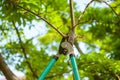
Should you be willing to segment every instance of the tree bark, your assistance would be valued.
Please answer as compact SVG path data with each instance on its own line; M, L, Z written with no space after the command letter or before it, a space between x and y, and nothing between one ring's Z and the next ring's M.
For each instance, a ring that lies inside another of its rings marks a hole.
M1 54L0 52L0 69L3 73L7 80L21 80L15 75L14 74L10 69L4 60L4 59Z

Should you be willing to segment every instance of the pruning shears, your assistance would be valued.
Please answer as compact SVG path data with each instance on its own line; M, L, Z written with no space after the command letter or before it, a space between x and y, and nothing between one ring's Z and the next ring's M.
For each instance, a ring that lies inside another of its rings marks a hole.
M70 42L74 42L70 40L72 40L71 37L72 35L72 39L74 37L73 34L68 34L70 35L66 38L62 38L62 40L61 40L58 52L50 61L44 70L39 77L38 80L44 80L44 79L51 69L56 61L57 61L60 55L62 54L67 55L68 53L70 57L70 61L71 63L74 76L74 80L80 80L79 74L76 61L75 59L74 50L72 45L74 44Z

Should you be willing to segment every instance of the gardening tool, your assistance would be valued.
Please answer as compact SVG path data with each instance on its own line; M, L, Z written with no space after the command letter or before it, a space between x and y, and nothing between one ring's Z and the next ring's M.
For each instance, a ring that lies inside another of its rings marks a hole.
M62 38L59 48L58 52L50 61L42 73L39 77L38 80L44 80L44 79L51 69L55 63L58 59L61 54L67 55L68 53L70 57L70 61L71 63L74 76L74 80L80 80L79 74L76 61L75 58L73 46L72 47L73 43L72 44L73 41L72 40L74 36L72 35L74 34L69 34L67 38ZM68 37L71 36L73 37Z

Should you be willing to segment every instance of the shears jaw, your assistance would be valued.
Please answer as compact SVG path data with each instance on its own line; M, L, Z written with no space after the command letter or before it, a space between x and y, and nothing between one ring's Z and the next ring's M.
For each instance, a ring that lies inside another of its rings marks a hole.
M64 54L73 54L74 52L73 46L68 42L66 41L62 43L61 46L65 51L66 53Z

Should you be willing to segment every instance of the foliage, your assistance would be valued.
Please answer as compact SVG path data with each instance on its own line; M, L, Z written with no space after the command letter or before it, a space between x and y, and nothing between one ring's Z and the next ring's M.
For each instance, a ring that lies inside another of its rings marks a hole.
M54 25L57 29L58 30L65 34L68 33L71 28L70 12L68 0L34 0L0 0L0 51L4 57L8 64L14 67L19 71L22 71L26 76L26 80L35 80L36 78L34 75L35 74L39 76L49 61L52 57L51 55L56 54L62 37L61 36L50 24ZM108 7L97 7L89 6L86 10L84 14L76 27L75 32L77 36L77 39L78 43L82 42L86 45L85 47L87 51L82 55L83 54L78 54L76 57L77 62L80 75L81 79L83 79L86 77L90 79L88 80L115 80L119 78L120 76L120 50L119 52L120 46L120 33L119 35L120 29L120 2L119 0L115 0L110 3ZM65 56L62 55L55 65L54 66L48 75L47 74L46 80L63 80L63 79L70 80L73 78L71 66L69 63L69 58ZM43 21L41 20L45 21L47 23L45 23L44 27L48 29L44 35L42 35L28 39L25 34L24 30L29 27L29 31L30 30L36 27L35 26L34 21L38 22L38 23ZM75 19L77 20L79 16L82 12L77 10L76 7L77 3L75 1L74 3L74 7ZM31 70L29 64L28 66L27 60L31 64L34 71L34 74ZM93 2L97 4L94 5L100 5L104 2ZM46 20L49 22L48 24ZM26 54L27 58L25 56ZM67 75L67 79L66 78Z

